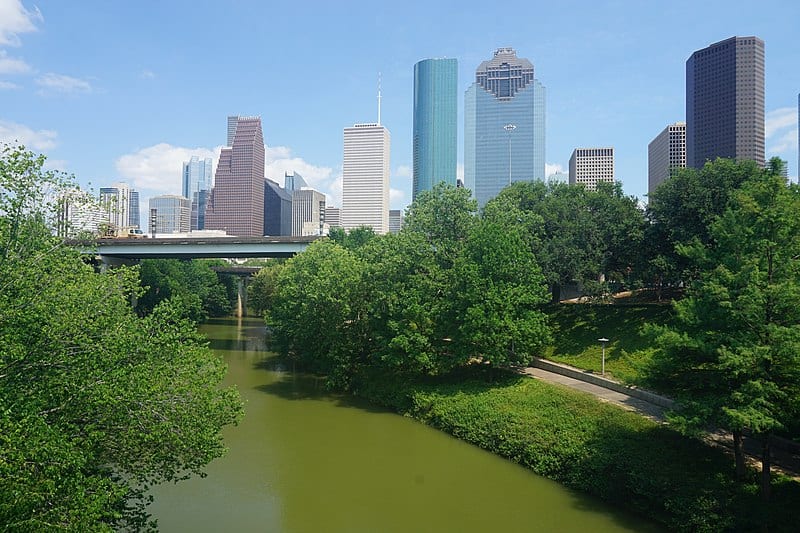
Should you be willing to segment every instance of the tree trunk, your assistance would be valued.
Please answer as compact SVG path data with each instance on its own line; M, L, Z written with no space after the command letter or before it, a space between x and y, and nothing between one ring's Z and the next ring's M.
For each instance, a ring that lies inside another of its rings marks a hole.
M762 446L762 461L761 484L761 497L763 502L768 502L770 498L771 486L771 461L770 434L763 435Z
M735 462L735 477L736 481L740 482L744 481L746 473L744 453L743 450L743 438L741 429L735 429L733 432L733 442Z
M558 303L560 302L560 298L561 288L560 284L556 282L552 284L551 289L551 303Z

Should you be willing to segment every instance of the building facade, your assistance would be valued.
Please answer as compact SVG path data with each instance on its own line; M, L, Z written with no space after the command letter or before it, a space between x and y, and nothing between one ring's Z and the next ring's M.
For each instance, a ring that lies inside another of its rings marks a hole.
M668 126L648 144L648 194L652 194L660 183L670 177L673 169L686 167L686 122L677 122Z
M191 230L205 229L205 211L207 203L207 199L212 187L212 181L213 177L212 168L212 158L207 158L201 159L196 156L192 156L189 161L183 163L182 180L182 195L191 200Z
M614 147L604 147L602 148L578 148L574 149L569 162L569 184L573 185L578 184L584 185L588 190L596 190L598 182L614 182Z
M330 206L326 206L325 213L325 222L330 228L335 227L341 227L341 221L340 208Z
M344 129L343 183L341 216L342 227L348 230L363 226L371 227L378 234L387 234L389 224L389 180L390 158L390 135L388 129L377 123L359 124Z
M265 150L260 117L228 117L228 134L231 145L222 149L216 171L214 185L205 210L205 229L224 230L230 235L241 236L264 236L264 180ZM235 118L233 126L230 119Z
M764 106L765 99L764 42L756 37L732 37L693 53L686 63L686 124L687 166L700 169L706 162L720 157L755 161L762 167L765 163L765 127Z
M105 213L105 221L111 229L121 228L131 226L132 212L132 202L131 204L133 190L126 183L116 183L109 187L100 187L99 194L100 203ZM136 196L136 208L138 212L138 193ZM135 218L138 223L138 213Z
M516 181L545 180L545 88L534 76L534 66L528 59L518 58L513 48L501 48L495 51L493 59L484 62L476 69L476 81L467 89L465 97L465 119L464 176L465 186L470 189L481 207L509 184Z
M424 59L414 65L413 150L413 182L412 193L414 200L420 191L432 189L434 184L443 182L456 186L457 158L457 89L458 69L456 59Z
M389 210L389 233L399 233L402 228L404 217L403 210Z
M85 235L90 236L98 236L107 222L107 210L89 193L78 188L63 193L58 200L57 227L57 235L60 237L73 238Z
M149 228L151 234L188 233L191 228L191 202L187 197L176 195L162 195L150 198L149 203L150 223L155 225Z
M292 230L291 234L294 236L305 236L322 235L327 233L325 225L326 202L326 198L324 194L315 190L306 188L307 189L296 190L292 192Z
M292 196L283 188L278 185L278 183L265 178L264 203L264 235L273 236L287 236L292 234Z
M293 171L286 171L284 178L284 188L290 195L293 191L308 187L308 185L300 174Z

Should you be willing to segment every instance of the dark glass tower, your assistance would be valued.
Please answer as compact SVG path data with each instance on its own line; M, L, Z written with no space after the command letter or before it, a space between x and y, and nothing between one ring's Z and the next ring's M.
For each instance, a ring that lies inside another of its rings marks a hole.
M732 37L693 53L686 63L686 143L687 167L701 168L706 162L720 157L754 161L763 166L765 162L764 101L765 90L764 59L764 42L756 37Z
M413 151L413 199L420 191L432 189L434 184L441 181L456 186L457 148L457 80L458 76L456 59L428 59L418 62L414 67Z

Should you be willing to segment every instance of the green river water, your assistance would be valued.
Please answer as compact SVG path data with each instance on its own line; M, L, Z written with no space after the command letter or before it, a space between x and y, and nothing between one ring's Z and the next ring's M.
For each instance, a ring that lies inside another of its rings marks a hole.
M259 319L218 319L200 328L229 367L227 382L237 385L246 403L242 424L224 431L228 453L208 466L208 476L156 488L151 510L162 532L257 532L517 532L540 531L586 532L655 531L654 525L535 475L521 467L419 423L346 396L329 394L315 377L288 372L265 348L263 324Z

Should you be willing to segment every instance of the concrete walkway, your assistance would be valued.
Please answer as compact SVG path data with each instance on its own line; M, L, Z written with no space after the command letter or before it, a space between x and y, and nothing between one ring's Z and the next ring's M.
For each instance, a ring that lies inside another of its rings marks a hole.
M612 390L599 385L536 367L527 367L520 369L521 373L546 382L557 384L588 393L602 401L614 404L631 411L636 412L660 424L665 422L665 408L645 400ZM797 477L800 476L800 454L790 451L783 450L773 447L772 459L774 468L781 471L785 474ZM761 462L757 460L759 452L758 442L745 436L744 443L745 452L749 457L752 466L759 468ZM709 443L731 449L732 444L730 434L717 432L709 435L706 439ZM580 371L568 366L570 370Z
M637 412L657 422L665 422L664 408L644 400L605 388L598 385L559 374L541 368L527 367L521 370L525 374L546 382L555 383L574 389L583 391L593 395L602 401L615 404L627 410Z

